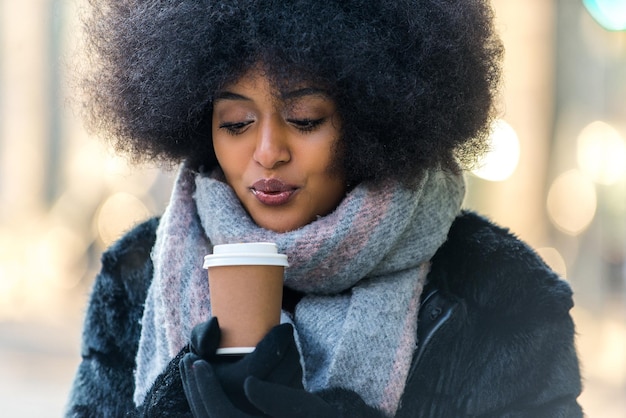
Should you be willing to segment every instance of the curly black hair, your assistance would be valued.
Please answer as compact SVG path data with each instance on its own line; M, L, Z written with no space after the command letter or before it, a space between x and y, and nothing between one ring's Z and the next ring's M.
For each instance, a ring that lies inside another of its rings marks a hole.
M493 26L493 16L488 0L328 0L323 2L312 0L89 0L91 6L83 19L90 62L81 84L86 93L87 125L112 139L116 148L139 160L178 162L188 158L209 168L217 164L211 143L211 117L213 96L222 86L235 80L256 64L262 63L276 83L306 81L324 85L336 102L342 120L341 163L350 183L391 177L410 182L423 174L423 170L439 165L454 168L474 161L484 150L491 123L495 116L503 49Z

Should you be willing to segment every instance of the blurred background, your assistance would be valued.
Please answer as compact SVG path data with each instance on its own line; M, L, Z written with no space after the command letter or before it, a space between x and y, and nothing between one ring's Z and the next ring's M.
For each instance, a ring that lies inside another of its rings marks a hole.
M577 345L581 357L585 389L580 401L589 417L624 418L626 410L626 0L493 0L498 28L506 46L505 81L502 93L502 118L494 127L492 151L480 169L467 176L469 188L465 206L479 211L506 226L531 245L574 287L576 305L572 313L578 330ZM87 135L71 103L67 80L72 71L79 28L76 21L78 0L0 0L0 403L3 417L60 417L79 358L81 324L101 252L135 222L164 211L174 174L152 167L130 166L98 140Z

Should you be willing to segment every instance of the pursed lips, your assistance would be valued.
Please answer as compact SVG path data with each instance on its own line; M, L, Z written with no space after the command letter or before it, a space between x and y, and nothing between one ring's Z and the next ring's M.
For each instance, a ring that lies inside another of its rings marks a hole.
M288 184L279 179L273 178L269 178L267 179L261 179L255 182L250 188L251 191L260 203L270 206L277 206L282 205L288 202L298 189L298 187Z

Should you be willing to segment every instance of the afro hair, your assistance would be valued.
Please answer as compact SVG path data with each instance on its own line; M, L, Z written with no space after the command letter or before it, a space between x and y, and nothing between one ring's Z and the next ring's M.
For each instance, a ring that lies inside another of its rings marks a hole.
M323 85L335 101L342 120L341 163L350 183L388 178L411 182L429 168L442 166L454 169L475 161L484 150L496 108L501 68L502 46L494 30L492 11L487 0L407 0L387 1L365 0L218 0L89 0L91 4L83 18L88 59L87 69L81 76L88 127L112 140L115 147L138 161L157 161L175 163L188 158L208 169L217 164L211 143L211 115L214 94L227 83L232 82L256 64L262 63L276 83L304 81Z

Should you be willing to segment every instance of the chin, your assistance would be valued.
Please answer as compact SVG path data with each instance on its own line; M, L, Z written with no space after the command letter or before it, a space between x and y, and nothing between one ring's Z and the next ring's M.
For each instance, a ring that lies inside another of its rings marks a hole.
M271 217L270 219L260 220L255 220L255 223L261 227L270 230L274 232L281 233L289 232L300 228L306 225L311 222L281 220L276 217Z
M266 229L270 230L277 233L284 233L292 231L297 229L301 226L282 225L268 224L270 225L259 225Z

